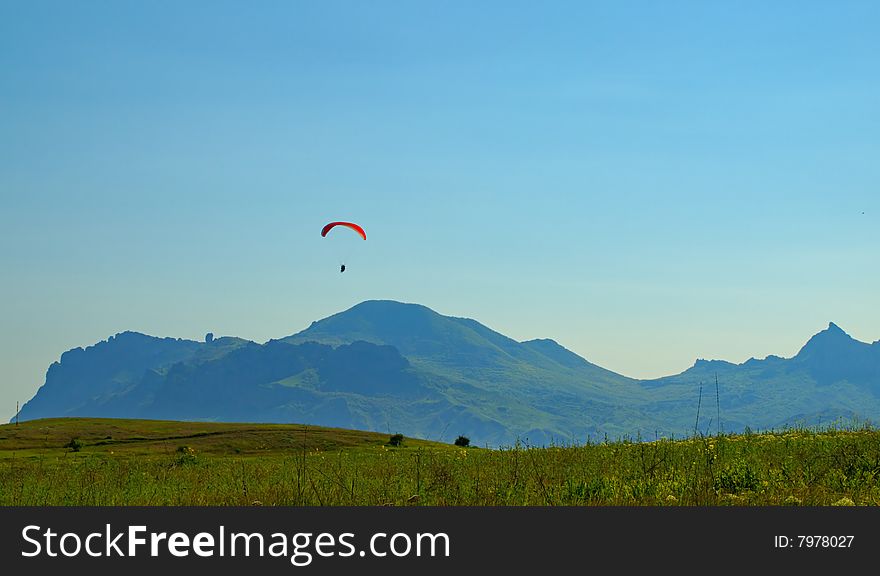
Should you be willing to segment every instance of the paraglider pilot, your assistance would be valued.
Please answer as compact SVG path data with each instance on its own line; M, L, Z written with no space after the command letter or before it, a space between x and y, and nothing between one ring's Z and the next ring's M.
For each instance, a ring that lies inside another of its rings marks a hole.
M342 273L344 272L346 268L344 264L341 264L340 273Z

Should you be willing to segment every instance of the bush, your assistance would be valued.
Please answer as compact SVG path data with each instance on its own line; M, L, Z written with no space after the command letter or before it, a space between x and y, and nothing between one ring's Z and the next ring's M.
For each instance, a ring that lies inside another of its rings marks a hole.
M714 487L716 491L723 491L732 494L737 494L757 490L761 484L757 474L747 462L737 461L730 465L724 468L714 479Z
M464 447L468 447L470 444L470 440L466 437L461 435L455 440L454 445L457 446Z
M79 452L83 446L82 442L78 438L74 437L68 443L63 446L66 448L70 448L74 452Z
M177 453L176 463L180 465L189 464L196 462L196 455L194 449L189 446L184 445L178 447L176 451Z
M387 444L389 446L398 447L403 444L404 436L398 433L391 436Z

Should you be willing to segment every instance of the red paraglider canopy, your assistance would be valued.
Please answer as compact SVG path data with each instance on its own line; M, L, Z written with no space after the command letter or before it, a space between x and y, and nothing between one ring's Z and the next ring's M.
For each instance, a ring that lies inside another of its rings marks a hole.
M337 226L344 226L352 229L356 232L366 241L366 234L363 228L357 224L349 222L340 222L331 222L324 226L321 232L322 237L326 236L329 231L333 228Z

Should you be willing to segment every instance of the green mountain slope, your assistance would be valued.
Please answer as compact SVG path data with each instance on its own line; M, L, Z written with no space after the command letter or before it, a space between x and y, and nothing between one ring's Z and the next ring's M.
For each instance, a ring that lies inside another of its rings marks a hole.
M482 418L499 421L516 432L507 435L505 441L526 440L539 443L570 440L602 433L625 434L629 431L615 423L640 418L637 407L643 392L637 381L596 366L550 340L519 343L471 319L443 316L424 306L390 301L367 301L345 311L314 323L307 329L282 340L289 343L316 342L334 345L362 340L394 346L417 368L454 385L443 391L452 403L462 405Z

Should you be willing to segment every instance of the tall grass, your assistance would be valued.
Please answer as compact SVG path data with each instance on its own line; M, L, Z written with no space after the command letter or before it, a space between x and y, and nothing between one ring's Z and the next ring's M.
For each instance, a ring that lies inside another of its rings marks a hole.
M154 454L129 454L106 451L59 452L0 460L0 505L434 505L445 506L604 505L619 506L828 505L849 500L858 505L880 505L880 432L867 428L817 431L794 429L758 434L726 434L677 440L660 439L650 442L622 441L536 448L522 444L498 449L443 447L363 447L326 451L306 447L305 440L283 452L264 455L206 454L187 446Z

